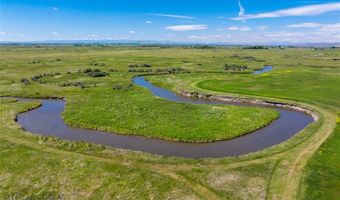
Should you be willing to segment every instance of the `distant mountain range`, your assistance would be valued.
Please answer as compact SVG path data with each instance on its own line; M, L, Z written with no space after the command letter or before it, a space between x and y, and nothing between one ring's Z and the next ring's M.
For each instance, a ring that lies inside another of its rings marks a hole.
M97 45L95 44L102 45L130 45L134 46L143 45L153 45L176 46L184 46L188 45L190 46L195 45L199 46L203 45L214 46L259 46L257 45L266 46L285 46L308 47L340 47L340 42L326 43L312 43L314 42L306 43L280 42L258 43L228 43L222 42L218 43L190 42L163 41L153 40L134 40L122 39L120 40L56 40L34 41L0 41L0 45L78 45Z

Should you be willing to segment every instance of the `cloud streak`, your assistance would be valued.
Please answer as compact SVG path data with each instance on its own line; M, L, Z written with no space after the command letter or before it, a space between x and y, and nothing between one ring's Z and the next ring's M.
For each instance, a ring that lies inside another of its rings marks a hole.
M249 31L252 29L250 27L244 26L232 26L228 27L228 30L233 31Z
M166 30L179 31L187 31L200 30L204 30L208 28L208 26L206 25L200 24L202 25L184 25L170 26L166 26L165 28Z
M239 10L240 10L238 14L240 16L238 17L243 17L244 13L245 15L245 10L240 1L241 0L238 0L238 2Z
M287 26L285 27L292 28L316 28L321 26L322 25L317 23L311 22L305 22L307 23L293 24Z
M340 3L329 3L325 4L321 4L304 6L286 9L279 10L271 12L260 13L256 14L244 14L244 11L243 13L240 5L240 9L239 16L231 19L236 20L245 20L252 19L271 18L275 18L293 16L313 16L323 14L329 12L336 11L340 11Z
M308 23L292 24L285 27L287 28L291 28L304 29L309 28L319 32L331 34L332 33L340 33L340 23L330 24L322 24L311 22L306 22Z
M179 15L167 14L151 13L149 15L164 17L174 18L181 19L195 19L194 17L188 16Z

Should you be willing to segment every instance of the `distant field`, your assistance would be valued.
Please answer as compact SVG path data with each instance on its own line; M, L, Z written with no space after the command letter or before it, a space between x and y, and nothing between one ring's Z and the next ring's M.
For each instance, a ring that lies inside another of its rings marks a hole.
M336 117L340 110L340 64L337 60L340 56L340 49L286 48L275 48L255 50L238 47L197 48L185 47L165 47L89 46L85 47L63 46L0 46L0 96L16 96L36 98L55 97L66 97L68 103L63 116L66 122L75 126L107 130L113 132L173 140L201 142L233 138L252 131L269 123L278 117L278 113L270 109L229 106L179 104L156 98L146 89L132 85L131 79L134 75L153 74L146 78L153 83L176 92L183 90L220 95L245 96L299 104L313 109L319 113L321 119L288 141L265 150L240 157L196 160L157 156L139 152L134 152L81 142L62 141L55 138L32 135L20 129L14 120L16 113L35 107L38 103L21 103L10 100L1 100L0 107L0 197L22 199L26 198L41 199L62 197L68 199L91 199L106 198L127 199L278 199L286 198L323 199L336 199L340 185L338 160L340 151L338 134L339 124L336 129ZM260 75L250 74L256 69L261 69L265 64L274 66L273 71Z

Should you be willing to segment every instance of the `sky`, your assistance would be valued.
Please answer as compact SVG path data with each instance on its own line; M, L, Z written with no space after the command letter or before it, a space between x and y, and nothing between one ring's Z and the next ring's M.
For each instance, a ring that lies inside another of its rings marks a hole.
M215 43L291 43L340 42L340 1L322 0L94 0L0 0L0 41L35 41L58 40L146 40L184 42Z

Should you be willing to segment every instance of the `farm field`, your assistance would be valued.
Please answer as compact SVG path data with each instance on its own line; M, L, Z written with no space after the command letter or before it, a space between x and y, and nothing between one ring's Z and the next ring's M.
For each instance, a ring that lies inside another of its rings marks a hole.
M152 47L134 46L55 46L51 45L29 46L4 46L0 46L0 94L11 98L1 99L0 150L0 197L23 199L27 198L40 199L52 198L81 199L115 198L120 199L335 199L339 196L340 176L339 156L340 152L339 144L340 82L340 50L336 48L317 49L309 48L284 48L250 49L239 47L176 47L156 46ZM320 118L289 140L261 151L237 157L194 159L162 156L114 148L107 146L82 142L75 142L42 136L22 130L15 120L17 114L39 106L39 101L29 102L17 102L14 97L39 98L65 98L67 103L65 111L62 116L66 123L75 127L102 130L121 134L188 142L208 142L236 138L268 125L280 116L275 109L221 105L203 105L178 103L155 97L147 89L132 84L132 77L144 74L151 83L179 94L183 91L220 96L243 97L295 104L312 109ZM251 74L264 66L274 66L272 71L257 75Z

